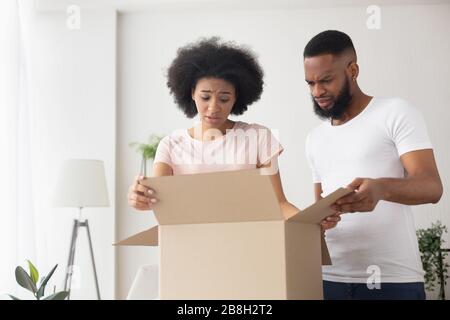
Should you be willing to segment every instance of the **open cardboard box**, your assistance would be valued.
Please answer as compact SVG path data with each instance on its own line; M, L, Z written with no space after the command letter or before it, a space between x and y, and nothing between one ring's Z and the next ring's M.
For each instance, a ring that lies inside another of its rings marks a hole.
M320 221L332 213L330 205L351 191L342 187L310 207L287 219L283 216L269 177L258 170L235 171L150 178L145 179L143 183L154 188L159 201L154 207L154 213L159 225L121 241L116 245L132 245L159 246L160 258L160 299L323 299L321 265L331 263L327 248L319 225Z

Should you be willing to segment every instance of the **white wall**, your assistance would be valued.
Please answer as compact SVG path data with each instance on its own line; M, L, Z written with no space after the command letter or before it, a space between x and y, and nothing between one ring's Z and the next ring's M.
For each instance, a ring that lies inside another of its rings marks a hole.
M138 213L127 207L126 200L127 187L139 170L139 156L127 146L130 141L144 141L151 133L166 134L175 129L189 127L193 120L187 120L174 104L165 85L165 73L178 47L204 36L218 35L226 39L249 45L258 53L265 72L265 90L260 102L256 103L240 120L260 123L280 131L280 138L286 150L280 160L283 183L288 198L299 207L305 207L313 201L311 177L304 155L304 140L308 131L320 122L313 114L308 91L304 81L301 53L308 40L317 33L326 29L338 29L348 33L352 38L359 56L361 86L368 94L380 96L398 96L408 99L423 112L429 128L444 186L448 187L450 168L448 164L449 154L446 139L450 133L447 123L450 113L448 109L450 68L447 58L450 47L449 28L450 5L382 6L382 29L375 31L366 29L366 6L346 6L310 9L298 8L291 2L289 9L275 10L277 2L272 2L272 9L240 8L238 4L215 7L211 5L203 9L199 6L181 10L176 7L153 7L146 12L120 14L118 21L118 52L117 205L117 234L120 239L156 224L151 213ZM125 298L139 264L158 263L156 248L136 248L128 247L119 249L117 257L117 298ZM415 207L417 226L423 227L438 219L450 226L449 199L446 193L439 204ZM447 234L447 246L450 246L450 238Z
M228 0L36 0L38 12L36 23L33 62L33 74L36 128L34 146L40 160L36 163L42 183L38 210L50 225L45 238L51 260L65 267L72 218L75 211L51 209L45 199L49 195L59 161L69 157L86 157L104 159L112 207L105 209L91 209L87 214L91 225L103 298L125 298L140 264L157 263L157 250L153 248L125 247L117 249L116 258L110 244L156 223L151 213L139 213L129 208L126 202L127 188L140 168L139 157L128 145L131 141L144 141L150 133L166 134L175 129L192 125L175 106L166 87L165 72L179 46L203 36L217 35L249 45L258 53L266 74L266 86L261 101L254 105L240 120L260 123L280 130L282 142L286 149L280 160L283 183L288 198L301 208L309 205L313 199L310 173L303 152L304 139L308 131L320 122L313 114L307 88L304 83L301 53L308 40L323 29L335 28L351 34L358 52L361 71L359 82L366 93L382 96L400 96L413 102L425 115L444 185L448 187L450 171L449 152L445 140L450 130L446 124L449 113L447 106L450 96L448 89L450 40L448 36L450 9L449 1L381 0L377 2L382 6L382 29L375 31L366 29L366 6L373 4L368 0L284 0L246 1ZM449 199L445 193L439 204L415 207L417 226L423 227L438 219L450 226ZM81 239L80 266L87 272L81 288L76 297L95 298L85 239ZM76 3L82 10L82 28L76 32L65 29L66 7ZM122 11L117 20L117 61L116 56L116 10ZM115 88L117 62L117 93ZM450 238L447 234L447 246L450 246ZM59 276L62 283L62 267Z
M62 289L68 256L73 217L77 218L77 210L69 208L52 208L50 201L59 167L65 158L86 158L104 160L107 183L111 205L109 208L86 208L84 217L89 219L101 294L103 299L114 299L114 293L114 235L116 146L115 142L116 126L115 103L115 45L116 12L112 10L92 11L82 12L81 30L69 30L66 25L67 14L63 11L59 12L37 12L32 26L31 69L32 76L31 83L32 131L33 156L36 161L33 165L36 185L35 199L40 222L46 226L42 244L45 248L46 255L39 260L46 261L46 265L39 268L42 273L47 273L54 264L59 264L53 280L58 290ZM79 272L74 277L71 299L96 299L96 295L87 239L85 229L80 229L75 260Z

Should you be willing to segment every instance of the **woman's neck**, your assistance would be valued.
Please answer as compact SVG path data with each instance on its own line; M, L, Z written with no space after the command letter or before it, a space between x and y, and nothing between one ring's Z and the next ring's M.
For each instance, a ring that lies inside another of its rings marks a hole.
M228 119L219 127L212 127L206 124L202 121L196 126L189 129L188 131L191 137L197 140L206 141L214 140L217 137L225 135L228 130L233 128L236 122Z

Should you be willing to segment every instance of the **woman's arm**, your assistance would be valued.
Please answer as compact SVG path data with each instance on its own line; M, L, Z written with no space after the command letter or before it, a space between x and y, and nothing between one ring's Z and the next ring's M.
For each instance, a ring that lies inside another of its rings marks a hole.
M269 175L282 212L286 219L287 219L296 214L301 210L299 209L289 202L287 200L284 193L282 186L278 165L278 157L273 157L271 161L260 167L261 173Z
M273 186L283 214L285 216L285 220L293 216L299 212L300 212L300 209L299 209L295 206L289 202L287 200L284 193L282 186L280 175L279 171L277 174L273 175L270 176L271 180Z
M169 176L173 175L173 171L171 166L165 163L161 162L158 162L154 164L153 169L153 177Z
M278 168L278 163L277 158L273 158L272 162L260 168L266 168L271 167L270 171L275 169L277 173L270 175L272 184L278 199L282 212L286 219L290 218L296 214L301 211L301 210L289 202L287 200L284 193L282 186L280 175ZM324 219L320 224L323 231L334 228L341 219L336 209L333 207L334 211L332 215ZM315 193L316 201L320 200L321 198L322 189L321 184L315 184Z

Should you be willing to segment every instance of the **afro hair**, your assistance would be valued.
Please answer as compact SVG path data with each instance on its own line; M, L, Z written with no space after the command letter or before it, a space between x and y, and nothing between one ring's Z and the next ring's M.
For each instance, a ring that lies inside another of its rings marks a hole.
M167 85L171 93L174 97L175 102L188 118L193 118L197 113L197 109L195 103L192 99L192 91L195 87L199 79L208 77L221 79L231 83L234 87L236 92L236 101L231 111L231 114L240 115L246 111L248 106L260 98L263 88L263 71L254 55L249 49L237 46L233 43L222 43L218 37L214 37L206 39L202 39L197 42L187 45L178 49L176 58L173 61L168 70L168 78Z

